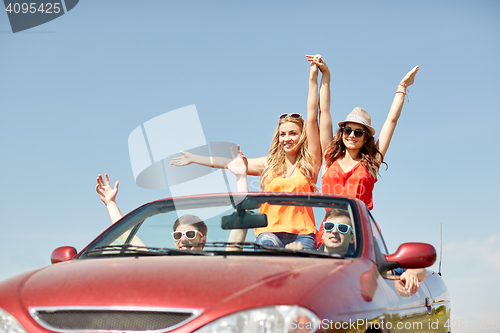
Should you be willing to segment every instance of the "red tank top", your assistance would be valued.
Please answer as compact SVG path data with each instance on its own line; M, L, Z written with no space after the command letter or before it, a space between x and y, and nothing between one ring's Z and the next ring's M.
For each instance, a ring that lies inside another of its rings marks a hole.
M337 194L351 196L361 200L365 203L370 210L373 208L373 203L372 194L375 183L378 180L373 177L362 163L358 162L352 169L345 173L336 159L333 164L329 167L322 177L322 193L327 194ZM324 243L322 238L324 231L322 222L318 232L316 235L317 247Z
M373 177L362 163L358 162L352 169L345 173L336 159L333 164L329 167L322 177L322 193L327 194L337 194L351 196L361 200L367 205L370 210L373 208L372 194L375 183L377 180Z

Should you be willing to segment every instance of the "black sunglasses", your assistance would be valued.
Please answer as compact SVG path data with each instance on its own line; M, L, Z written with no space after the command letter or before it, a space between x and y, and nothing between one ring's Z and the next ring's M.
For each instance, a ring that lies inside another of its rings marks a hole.
M288 114L284 113L286 114L281 114L279 117L279 119L283 119L287 117L288 115L290 118L297 119L302 118L301 114L297 113L292 113Z
M323 227L325 231L332 231L337 225L337 231L343 234L345 234L350 230L352 230L351 226L347 224L338 223L330 222L325 221L324 223L323 221Z
M353 131L352 127L346 126L341 130L343 130L343 134L346 136L349 136ZM354 132L355 137L357 138L361 138L363 135L365 131L361 129L355 129Z

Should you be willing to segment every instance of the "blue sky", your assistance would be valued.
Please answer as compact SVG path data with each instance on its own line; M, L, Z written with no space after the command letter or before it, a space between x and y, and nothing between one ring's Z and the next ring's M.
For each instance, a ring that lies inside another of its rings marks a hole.
M334 122L342 120L357 105L370 112L373 126L379 133L401 77L416 65L421 65L415 83L411 88L386 159L390 168L382 170L374 192L374 215L392 252L401 243L411 241L428 242L439 248L439 223L443 223L443 274L452 295L452 312L457 332L475 332L498 319L500 306L491 295L500 295L496 276L500 273L500 219L496 213L499 197L499 141L497 131L500 118L498 87L500 48L500 4L496 1L355 1L255 1L250 3L227 1L110 1L84 0L61 18L13 35L5 12L0 12L0 111L3 127L0 133L1 162L0 279L50 264L50 252L60 245L74 245L79 251L109 224L105 208L95 193L95 177L100 173L109 172L112 181L120 180L119 206L126 213L142 203L170 195L167 190L146 190L135 185L127 145L128 136L138 125L167 112L195 103L207 142L226 141L239 143L248 157L265 156L280 113L306 111L308 64L304 55L321 53L332 71L332 115Z

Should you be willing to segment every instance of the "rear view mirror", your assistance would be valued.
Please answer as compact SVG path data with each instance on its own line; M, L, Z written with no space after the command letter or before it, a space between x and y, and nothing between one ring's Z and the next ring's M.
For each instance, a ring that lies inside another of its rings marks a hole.
M264 214L255 213L248 211L244 210L240 210L230 214L232 215L223 216L221 220L221 228L225 230L240 229L246 229L263 227L267 227L267 216Z
M51 263L53 264L61 262L67 261L76 257L77 255L77 251L74 247L68 246L64 246L56 249L52 252L51 257Z

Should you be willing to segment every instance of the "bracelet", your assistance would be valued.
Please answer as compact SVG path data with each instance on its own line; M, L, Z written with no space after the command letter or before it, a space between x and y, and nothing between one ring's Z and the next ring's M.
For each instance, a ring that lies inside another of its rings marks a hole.
M401 83L398 85L405 87L405 90L406 88L407 92L400 91L396 91L396 93L400 93L404 94L407 98L407 102L409 102L409 98L407 94L408 91L409 93L408 86L406 84L402 83Z
M212 168L215 168L214 164L213 159L214 158L210 157L210 163Z

